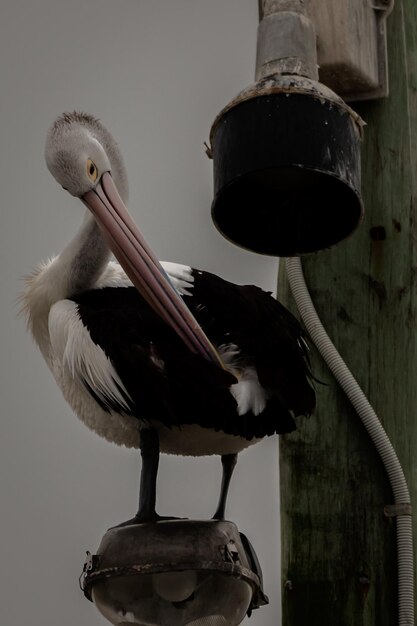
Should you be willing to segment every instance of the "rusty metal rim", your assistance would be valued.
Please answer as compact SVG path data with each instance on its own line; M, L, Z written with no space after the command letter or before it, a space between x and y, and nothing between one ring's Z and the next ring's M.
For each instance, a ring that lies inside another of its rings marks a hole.
M80 585L82 590L88 599L92 601L91 594L91 589L94 584L103 580L115 577L130 576L177 571L194 570L198 571L205 570L232 575L236 578L242 579L251 584L253 588L254 594L260 587L260 581L257 575L253 572L237 563L224 562L220 561L207 561L196 564L195 562L173 563L163 563L145 564L141 565L133 564L129 566L115 566L84 573L82 583L80 579Z
M336 94L331 90L319 82L303 77L299 77L292 75L280 75L276 77L268 77L251 85L243 90L222 109L213 122L210 132L210 145L207 151L209 158L211 158L212 149L215 132L220 121L228 111L242 103L260 97L265 97L277 94L295 94L308 96L337 107L350 116L356 127L360 137L363 138L363 128L366 124L359 115Z
M246 568L236 563L232 563L217 561L209 561L197 563L177 563L173 564L159 563L138 565L134 564L129 566L115 566L96 570L85 575L85 584L90 585L100 579L115 576L133 575L144 574L159 573L169 571L202 570L211 570L233 575L238 578L246 578L251 582L259 586L259 580L258 576Z

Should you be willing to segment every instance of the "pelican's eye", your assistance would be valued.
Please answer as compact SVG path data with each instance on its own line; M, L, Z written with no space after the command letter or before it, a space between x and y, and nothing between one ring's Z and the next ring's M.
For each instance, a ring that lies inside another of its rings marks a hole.
M98 170L96 166L92 160L91 159L87 159L87 165L86 163L87 173L88 177L95 183L98 177Z

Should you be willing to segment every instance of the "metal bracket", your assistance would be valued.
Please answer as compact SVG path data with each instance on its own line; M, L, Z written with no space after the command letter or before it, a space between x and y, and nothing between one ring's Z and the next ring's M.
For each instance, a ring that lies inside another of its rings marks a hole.
M230 540L224 547L224 552L225 558L226 560L232 562L230 563L235 563L239 561L239 553L236 545L234 541Z
M86 559L83 566L83 569L79 578L79 584L80 588L84 593L87 598L92 601L91 596L87 589L86 584L86 579L89 573L93 572L97 567L100 559L100 555L94 555L88 551L86 553Z
M412 505L409 503L399 503L392 505L386 505L384 508L384 513L386 517L408 516L412 516Z
M377 10L385 12L385 17L389 17L388 16L392 11L394 7L394 0L373 0L373 1L372 5L375 10Z

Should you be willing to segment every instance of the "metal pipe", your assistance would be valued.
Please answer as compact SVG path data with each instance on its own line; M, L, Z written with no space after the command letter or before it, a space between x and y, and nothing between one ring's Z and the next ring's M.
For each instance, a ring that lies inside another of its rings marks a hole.
M281 11L289 11L302 14L306 16L308 15L309 11L310 0L259 0L259 16L260 20L267 15Z
M264 0L259 5L260 19L258 30L257 57L256 66L256 80L258 81L268 76L279 74L288 74L306 77L318 81L318 73L315 30L313 22L308 18L308 8L309 0Z

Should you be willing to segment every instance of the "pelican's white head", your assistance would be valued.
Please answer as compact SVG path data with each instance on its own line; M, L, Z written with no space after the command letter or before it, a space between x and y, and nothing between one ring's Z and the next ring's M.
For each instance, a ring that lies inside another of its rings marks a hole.
M45 150L45 155L48 168L58 183L72 195L80 198L92 213L107 243L136 287L159 316L167 322L192 350L217 363L220 359L213 347L172 285L155 256L126 209L128 190L126 170L117 144L105 127L95 117L82 113L74 112L64 114L55 121L48 133Z
M98 119L88 114L75 111L71 113L65 113L56 119L48 132L45 149L45 157L48 169L60 185L66 189L71 195L81 198L89 191L95 188L105 172L110 172L119 193L125 204L128 199L128 184L126 170L120 150L117 143L109 132Z

